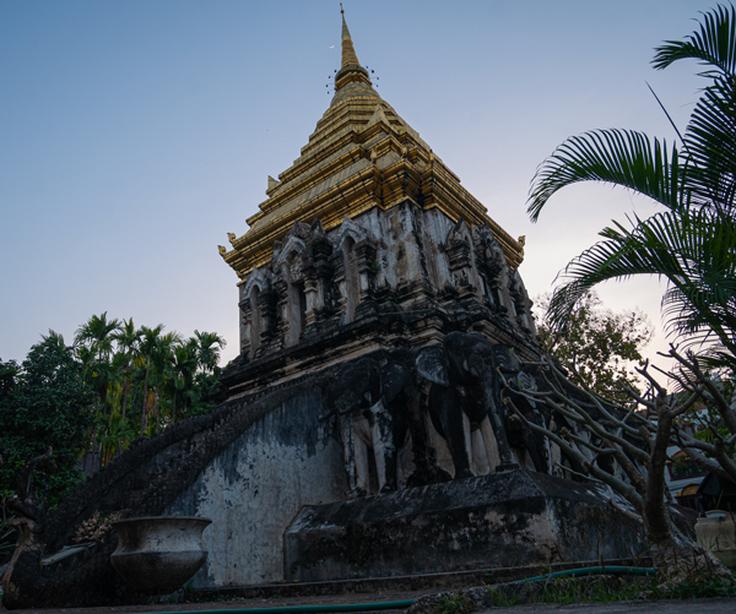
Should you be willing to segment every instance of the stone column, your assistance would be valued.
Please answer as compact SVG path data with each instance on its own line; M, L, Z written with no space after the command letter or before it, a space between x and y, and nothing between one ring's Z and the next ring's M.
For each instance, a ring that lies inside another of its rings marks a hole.
M314 324L316 320L316 311L320 305L319 294L319 283L316 276L304 276L304 289L306 306L305 317L305 325L308 326Z
M250 337L251 315L251 307L249 299L244 299L239 302L240 318L240 353L241 357L250 357Z
M277 316L277 321L272 328L274 332L273 349L284 349L289 324L288 320L289 316L288 309L288 287L286 281L280 278L274 282L273 287L275 295L275 309Z
M471 247L467 241L463 240L455 240L447 246L446 251L448 258L449 268L451 272L454 286L457 291L460 298L474 294L476 289L472 279L472 274Z

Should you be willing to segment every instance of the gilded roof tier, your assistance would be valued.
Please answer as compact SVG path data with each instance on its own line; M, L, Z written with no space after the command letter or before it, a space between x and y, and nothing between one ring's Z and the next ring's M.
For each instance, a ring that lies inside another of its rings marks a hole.
M438 208L455 222L462 218L471 225L489 224L513 267L518 266L523 256L523 247L488 216L485 207L461 186L459 178L438 158L421 138L373 88L368 71L360 65L344 15L342 15L342 66L335 76L335 95L298 157L276 180L269 176L266 200L259 205L259 211L245 221L250 227L243 236L228 235L232 249L218 247L224 259L243 280L252 269L270 262L274 243L285 236L296 222L320 220L326 231L337 226L347 217L352 218L376 207L386 210L409 200L426 209Z

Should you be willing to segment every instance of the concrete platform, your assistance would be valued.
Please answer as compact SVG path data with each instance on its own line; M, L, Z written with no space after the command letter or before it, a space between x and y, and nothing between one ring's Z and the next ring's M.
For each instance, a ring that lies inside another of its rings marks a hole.
M736 611L736 599L700 599L694 600L633 601L607 604L581 604L571 605L537 604L504 608L495 608L482 611L478 614L519 614L538 613L577 614L626 614L630 613L655 614L690 614L694 612L701 614L730 614ZM45 614L113 614L159 612L196 612L204 610L221 610L307 604L311 605L403 599L417 597L418 593L382 594L373 595L353 595L350 599L330 597L259 600L259 599L224 602L213 602L192 604L132 606L89 608L76 608L32 610L12 610L18 614L29 614L33 612ZM404 610L381 610L385 614L396 614Z
M456 480L374 496L327 504L302 507L284 534L284 576L292 582L314 582L353 578L402 576L487 568L502 568L552 564L564 561L595 561L641 557L647 552L641 526L610 505L609 500L591 485L557 478L523 469L519 469L461 480Z
M604 604L579 604L562 606L551 604L537 604L507 608L494 608L482 611L477 614L526 614L530 613L583 614L626 614L630 613L675 614L692 614L696 612L700 614L731 614L736 611L736 599L732 598L726 599L675 600L645 601L634 601Z

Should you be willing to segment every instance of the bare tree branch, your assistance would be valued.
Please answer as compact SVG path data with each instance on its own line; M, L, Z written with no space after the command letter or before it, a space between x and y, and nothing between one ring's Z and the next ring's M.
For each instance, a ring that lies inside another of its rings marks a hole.
M572 445L558 434L545 427L528 420L524 415L515 405L512 400L507 398L506 403L526 425L530 429L543 434L556 443L569 457L573 458L587 471L598 480L607 484L627 500L637 509L643 509L644 499L633 487L600 468L576 447Z

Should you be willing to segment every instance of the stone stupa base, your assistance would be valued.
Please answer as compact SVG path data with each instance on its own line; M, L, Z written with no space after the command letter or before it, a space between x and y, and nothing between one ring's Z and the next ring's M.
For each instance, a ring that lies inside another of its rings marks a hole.
M645 554L645 542L641 525L611 506L605 497L590 486L521 469L486 476L442 483L382 495L302 508L285 532L285 580L293 582L310 582L363 577L381 577L486 568L552 564L567 561L598 561L632 559Z

